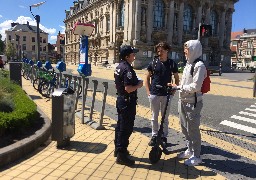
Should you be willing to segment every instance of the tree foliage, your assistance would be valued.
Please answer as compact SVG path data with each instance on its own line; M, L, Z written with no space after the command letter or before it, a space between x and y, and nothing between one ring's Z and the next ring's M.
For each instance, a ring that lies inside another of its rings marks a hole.
M5 55L7 56L8 60L10 60L12 56L13 58L16 54L16 50L14 46L14 45L9 42L8 41L5 51Z
M4 52L5 45L3 41L2 40L2 35L0 33L0 54L3 54Z

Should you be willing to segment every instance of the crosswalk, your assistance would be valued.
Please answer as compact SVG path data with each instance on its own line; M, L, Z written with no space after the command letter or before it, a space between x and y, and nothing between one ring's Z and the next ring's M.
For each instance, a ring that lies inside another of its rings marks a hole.
M226 126L243 131L248 132L254 134L256 134L256 105L252 105L248 108L245 108L245 110L238 112L238 115L233 115L228 119L230 120L224 120L219 124Z

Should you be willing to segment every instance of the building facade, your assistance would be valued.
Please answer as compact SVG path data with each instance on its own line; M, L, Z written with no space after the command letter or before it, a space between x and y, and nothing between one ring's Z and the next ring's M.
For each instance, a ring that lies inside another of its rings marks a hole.
M19 52L21 57L25 57L29 59L36 60L37 58L37 30L36 26L31 26L28 21L27 24L11 23L11 27L10 29L5 31L6 37L6 44L9 43L13 44L17 51L17 59L19 56ZM44 60L48 59L48 33L46 33L40 29L40 60Z
M231 50L233 51L233 55L231 58L231 66L232 64L237 67L237 64L242 67L238 67L240 68L246 68L248 69L252 61L256 61L256 29L244 29L243 31L239 32L233 32L232 34L236 35L231 40Z
M68 10L66 10L66 17L64 21L66 26L65 37L65 54L66 62L77 64L79 63L79 50L80 36L72 34L72 28L77 21L94 23L95 29L89 40L89 60L93 65L101 64L107 61L110 64L119 63L119 52L120 46L128 44L140 49L133 64L135 68L139 69L145 67L152 59L154 55L154 45L161 41L167 41L172 47L169 57L174 59L178 62L184 62L183 44L188 40L193 39L197 39L199 23L212 25L212 29L213 35L208 38L201 39L203 47L203 60L209 65L217 65L222 61L223 70L230 68L230 59L231 53L230 48L230 44L232 21L232 15L234 11L234 4L239 0L144 0L107 0L103 1L97 0L81 0L74 1L74 5Z

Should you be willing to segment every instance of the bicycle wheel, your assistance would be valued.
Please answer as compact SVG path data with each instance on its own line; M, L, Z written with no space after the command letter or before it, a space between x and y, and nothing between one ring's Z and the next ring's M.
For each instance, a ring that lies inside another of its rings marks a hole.
M54 91L54 85L50 85L52 84L49 82L44 81L44 82L41 83L39 91L42 96L48 98L50 98L51 93Z
M38 89L39 85L39 78L37 78L33 80L33 86L35 90L38 90L39 88Z

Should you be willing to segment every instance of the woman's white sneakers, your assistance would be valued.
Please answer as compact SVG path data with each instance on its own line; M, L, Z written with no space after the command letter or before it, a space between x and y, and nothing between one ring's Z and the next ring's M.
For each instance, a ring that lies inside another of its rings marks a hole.
M187 149L185 152L181 152L180 155L179 153L177 157L181 159L188 159L186 160L185 160L184 164L188 166L196 166L202 163L202 159L199 157L194 156L193 153L194 152L192 152Z
M196 166L202 163L202 159L199 157L197 157L193 155L193 157L192 155L189 159L185 160L184 164L188 166Z
M190 152L188 148L186 151L180 153L180 155L179 153L177 157L180 159L185 159L190 158L193 154L191 151Z

